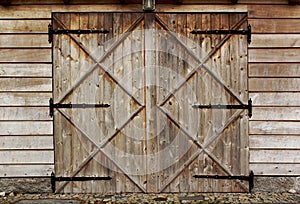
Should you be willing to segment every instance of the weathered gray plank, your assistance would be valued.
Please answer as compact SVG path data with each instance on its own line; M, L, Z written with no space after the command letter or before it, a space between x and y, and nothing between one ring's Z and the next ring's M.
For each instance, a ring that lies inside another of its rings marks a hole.
M264 92L276 92L295 91L299 91L300 89L300 78L250 78L249 81L249 91L254 92L259 91Z
M295 149L300 147L300 137L299 135L295 136L275 135L251 135L249 139L250 141L250 148L261 149L265 148L282 149Z
M276 162L277 163L300 163L300 158L299 149L297 150L250 150L250 162L257 162L272 163ZM300 140L298 140L299 145L300 144Z
M253 115L251 119L252 120L270 120L268 121L275 120L281 121L294 120L299 120L300 118L300 107L279 107L273 108L275 107L254 107L253 110Z
M274 121L270 122L262 121L250 121L249 124L250 130L249 128L249 133L252 134L266 134L270 135L277 134L299 134L300 130L300 127L299 122L282 122Z
M34 62L42 62L46 63L47 62L51 62L51 49L0 49L0 62L25 62L23 63L29 62L27 63Z
M0 140L1 140L0 144L0 148L1 150L18 149L28 150L33 149L53 149L53 136L0 136Z
M0 23L0 33L47 33L48 31L48 25L50 22L50 20L42 20L38 19L24 20L16 19L18 20L2 20L1 18Z
M52 75L52 65L50 64L0 64L0 77L51 77Z
M300 93L286 93L282 92L284 93L251 93L249 94L253 101L253 105L256 106L300 106Z
M300 64L298 63L250 63L249 66L249 76L252 77L300 77Z
M0 135L49 135L53 134L52 127L52 122L50 121L15 121L11 122L0 122L0 128L1 130Z
M52 79L50 78L0 78L0 83L1 91L37 91L35 92L44 91L49 91L49 93L52 89Z
M294 48L287 49L289 48L276 49L272 48L274 49L249 49L249 62L268 62L272 63L277 62L292 62L299 63L300 61L299 54L300 56L300 49L292 49Z
M21 93L0 93L0 105L3 106L48 106L49 104L49 100L52 96L52 93L44 93L32 92L28 93L25 92Z
M6 150L2 150L4 151L1 151L0 163L1 165L5 164L49 164L54 163L54 154L52 150L43 150L39 151L35 150L25 150L19 151L21 150L16 151L10 150L12 151Z
M249 43L249 47L252 48L276 48L281 47L283 48L300 47L300 35L298 34L255 34L253 35L252 36L252 40L250 45Z
M47 48L51 47L51 45L48 41L48 35L46 34L20 34L16 35L12 34L8 35L3 34L1 35L0 36L0 47L3 48L21 48L25 47L36 48Z
M255 175L281 175L285 176L290 175L300 175L300 165L299 163L291 164L273 164L255 163L250 164L250 169L253 170Z
M50 116L49 115L49 108L47 107L0 107L0 120L45 120L52 120Z
M50 176L51 174L54 170L54 165L42 164L30 165L32 164L27 164L25 165L0 165L0 176L3 177L22 177L41 176Z

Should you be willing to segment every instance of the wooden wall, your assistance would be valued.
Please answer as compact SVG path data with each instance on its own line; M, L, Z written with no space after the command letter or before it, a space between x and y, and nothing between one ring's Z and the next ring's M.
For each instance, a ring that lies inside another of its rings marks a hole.
M50 22L52 11L81 11L85 12L94 11L141 11L141 4L127 5L56 5L57 1L49 5L38 5L0 6L0 155L0 177L31 176L47 176L53 171L54 163L52 119L48 115L48 102L52 92L52 83L51 46L47 40L47 26ZM249 47L249 93L254 103L253 117L250 122L250 168L258 175L300 175L300 35L300 5L286 5L287 1L280 0L272 1L256 1L256 3L265 3L265 5L254 5L255 1L240 0L239 4L231 5L229 1L225 1L228 5L223 4L205 5L157 5L157 11L212 12L249 12L249 21L253 29L252 43ZM22 1L12 1L12 4L20 4ZM267 5L272 2L279 5ZM196 1L188 1L185 3L193 3ZM200 1L197 3L204 3L208 1ZM222 3L220 0L214 3Z

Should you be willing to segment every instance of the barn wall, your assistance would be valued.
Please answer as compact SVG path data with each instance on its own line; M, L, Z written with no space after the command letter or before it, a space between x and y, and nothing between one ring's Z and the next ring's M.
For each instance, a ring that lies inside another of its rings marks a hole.
M73 5L54 5L61 1L56 1L49 5L0 6L0 141L0 177L12 177L49 176L54 167L54 160L52 120L48 115L48 102L52 92L52 83L51 46L47 41L47 26L50 22L51 11L84 11L88 12L115 11L141 11L141 5ZM300 6L280 5L288 2L280 0L272 1L279 5L255 5L253 1L241 1L236 5L184 5L180 6L172 5L157 5L157 11L188 11L249 12L249 22L252 26L253 31L252 42L249 48L249 92L254 104L253 117L249 123L250 141L250 168L258 175L300 175L300 77ZM23 3L20 1L12 1L13 4ZM192 0L185 3L194 3Z

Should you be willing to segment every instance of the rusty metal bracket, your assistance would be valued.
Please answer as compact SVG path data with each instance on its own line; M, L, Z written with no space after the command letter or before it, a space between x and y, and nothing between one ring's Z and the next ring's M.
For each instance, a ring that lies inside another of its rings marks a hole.
M197 178L204 178L213 179L230 180L242 180L249 181L249 192L251 192L254 187L254 173L252 170L249 175L250 176L232 176L228 175L230 176L213 175L195 175L192 177Z
M248 104L236 105L195 105L191 106L194 108L203 109L248 109L248 114L250 119L252 116L252 102L251 97L248 101Z
M50 97L49 102L49 116L53 118L54 108L84 108L82 109L87 108L107 108L111 106L108 104L83 104L85 103L81 104L63 104L57 103L55 104L54 105L52 97L51 99Z
M251 41L251 35L252 31L250 23L247 27L249 29L245 30L202 30L196 29L198 30L193 30L189 33L194 34L226 34L235 35L233 34L247 35L247 40L250 45Z
M48 42L51 43L52 43L53 39L53 34L89 34L98 33L105 34L109 33L109 31L104 29L96 30L91 29L89 30L61 30L55 29L55 30L53 29L51 24L49 24L48 27Z

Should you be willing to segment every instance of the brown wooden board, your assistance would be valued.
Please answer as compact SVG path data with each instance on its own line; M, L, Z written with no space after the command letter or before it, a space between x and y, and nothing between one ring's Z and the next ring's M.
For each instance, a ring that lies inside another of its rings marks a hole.
M194 13L188 14L158 13L53 13L53 29L104 29L110 32L106 34L62 34L53 36L53 95L54 103L99 104L103 103L111 105L106 108L54 108L55 176L76 177L112 177L110 181L64 182L56 182L56 192L114 193L127 192L243 192L248 191L248 181L204 179L195 179L195 175L249 175L248 156L248 118L246 110L208 109L195 109L193 105L223 104L228 105L246 104L248 100L247 67L247 37L242 35L194 35L189 32L195 29L247 29L247 14Z

